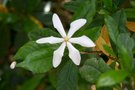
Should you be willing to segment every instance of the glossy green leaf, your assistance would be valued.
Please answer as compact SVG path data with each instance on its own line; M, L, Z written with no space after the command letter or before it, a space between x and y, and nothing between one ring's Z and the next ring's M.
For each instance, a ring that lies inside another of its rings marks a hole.
M64 7L68 10L73 12L77 12L76 11L79 6L80 5L81 5L83 0L75 0L68 2L64 4Z
M122 68L126 69L127 70L131 70L132 66L131 62L132 64L133 55L132 54L132 50L134 47L134 40L131 38L130 38L129 34L125 33L127 34L121 34L119 35L117 40L119 52L118 51L120 59Z
M119 51L120 63L122 68L126 70L129 70L130 71L132 67L132 57L130 56L128 51L123 47L122 46L119 50L121 51Z
M43 28L45 29L35 30L34 30L30 32L29 33L28 35L30 40L36 40L43 37L48 37L53 36L60 37L60 35L56 32L54 31L56 30L52 30L48 28Z
M101 27L93 27L95 28L85 30L81 32L83 33L80 34L85 35L87 36L94 41L96 41L98 38L101 32Z
M80 73L83 78L86 78L84 79L92 83L95 83L100 75L105 72L111 70L111 69L101 58L97 60L96 58L92 58L92 59L87 60L84 64L80 69Z
M116 44L116 38L117 38L119 33L118 29L118 25L117 24L111 16L106 16L105 19L105 23L107 27L107 30L112 41Z
M132 39L128 33L123 33L119 34L119 35L117 39L117 42L121 48L122 46L129 51L133 51L132 50L134 47L135 46L133 38Z
M41 45L35 43L37 42L32 41L30 42L29 42L22 47L21 47L17 53L14 57L15 60L24 60L16 65L18 66L16 67L22 67L33 72L34 73L43 73L51 69L52 65L52 58L53 52L56 48L56 45L47 45L49 44Z
M98 87L110 86L115 85L123 81L128 75L129 74L125 71L120 71L122 70L117 71L111 70L113 71L109 71L107 72L102 74L99 78L97 84Z
M128 32L126 27L127 19L126 15L124 11L125 10L121 10L117 11L114 15L113 13L113 17L118 26L118 28L119 32L124 33Z
M36 75L34 76L22 84L19 90L35 90L38 85L43 77L45 76L43 75Z
M36 51L28 55L27 56L23 62L17 64L17 67L21 67L31 71L34 73L42 73L46 72L52 68L52 53L54 52L47 50L43 50L45 49L37 51ZM51 52L51 56L50 54Z
M78 69L76 65L75 65L70 61L65 64L67 65L64 65L64 66L61 70L58 76L57 86L57 90L76 90L77 89L78 75Z
M81 1L81 3L79 7L77 9L73 17L73 20L80 18L84 18L87 19L87 24L89 25L91 22L96 12L96 6L95 8L96 2L96 0L87 0L84 2L85 1Z
M94 41L96 41L98 38L101 32L101 27L97 26L99 27L93 27L95 28L88 29L78 32L76 32L74 36L79 37L83 35L86 35L87 36Z
M18 60L24 60L28 54L29 54L35 51L43 46L44 45L39 45L35 43L37 42L32 41L27 43L19 49L13 58L13 59Z

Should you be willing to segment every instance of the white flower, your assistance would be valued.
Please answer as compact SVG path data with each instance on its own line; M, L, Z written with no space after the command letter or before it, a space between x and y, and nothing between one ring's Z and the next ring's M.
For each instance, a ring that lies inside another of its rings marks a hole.
M70 24L70 28L68 33L66 35L66 32L65 32L62 24L57 14L53 14L52 20L53 22L54 27L55 27L62 37L63 38L53 37L54 36L49 37L45 37L37 40L36 42L39 44L49 43L52 44L58 43L62 43L58 49L54 51L53 56L53 67L55 67L56 68L60 63L62 59L66 45L69 51L69 56L71 60L72 60L74 64L79 65L81 60L81 57L79 51L70 43L78 44L85 47L94 47L95 45L92 40L91 40L86 36L84 35L80 37L71 38L75 32L81 28L86 22L86 20L84 19L79 19L74 21Z
M16 65L16 61L14 61L10 64L10 68L13 69L14 69Z

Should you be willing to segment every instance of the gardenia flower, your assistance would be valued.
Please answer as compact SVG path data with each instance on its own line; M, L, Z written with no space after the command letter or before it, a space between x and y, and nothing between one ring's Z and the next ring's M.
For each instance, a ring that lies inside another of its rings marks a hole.
M44 37L37 40L36 43L40 44L49 43L51 44L62 43L58 49L54 51L53 56L53 67L55 67L56 68L60 63L62 59L64 52L64 51L66 47L66 45L69 51L69 56L71 60L72 60L74 64L79 65L81 60L80 52L72 45L72 43L82 45L80 46L89 47L94 47L95 45L92 40L91 40L86 36L84 35L80 37L71 38L75 32L81 28L86 22L86 19L78 19L74 21L70 24L70 28L68 33L66 35L66 32L65 32L62 24L57 14L53 14L52 20L53 22L53 26L55 27L62 37L62 38L52 36L48 37Z

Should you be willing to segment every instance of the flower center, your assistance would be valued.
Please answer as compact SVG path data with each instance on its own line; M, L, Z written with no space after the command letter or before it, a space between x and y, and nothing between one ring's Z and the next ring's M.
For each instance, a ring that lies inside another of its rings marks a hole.
M65 38L64 36L64 41L67 42L68 42L69 38L66 36Z

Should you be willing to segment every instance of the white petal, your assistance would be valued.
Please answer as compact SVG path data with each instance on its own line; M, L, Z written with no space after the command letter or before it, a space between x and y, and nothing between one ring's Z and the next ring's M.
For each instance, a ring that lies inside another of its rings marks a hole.
M86 36L85 35L80 37L74 38L69 39L69 42L73 43L78 44L85 47L95 47L95 45L93 41Z
M53 67L55 67L56 68L60 63L62 59L64 52L66 44L67 43L63 42L60 47L56 50L54 51L53 56Z
M11 69L14 69L16 65L16 61L15 61L11 63L10 66Z
M71 43L67 42L67 46L69 51L69 56L73 62L77 65L79 65L81 60L81 57L79 52Z
M72 37L73 34L78 30L86 23L86 19L80 19L73 21L70 25L70 30L69 28L68 36L69 38Z
M53 19L52 17L53 24L54 26L61 35L62 37L66 37L66 33L65 32L62 24L57 14L53 14Z
M42 44L43 43L48 43L53 44L62 42L64 39L63 38L59 38L51 36L52 37L39 38L41 39L36 40L36 43Z

